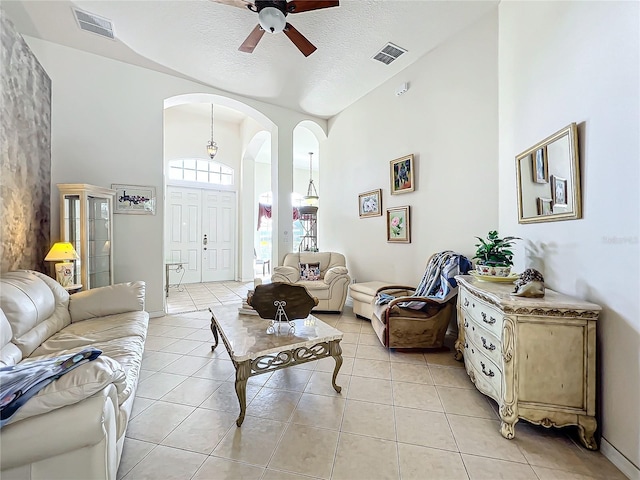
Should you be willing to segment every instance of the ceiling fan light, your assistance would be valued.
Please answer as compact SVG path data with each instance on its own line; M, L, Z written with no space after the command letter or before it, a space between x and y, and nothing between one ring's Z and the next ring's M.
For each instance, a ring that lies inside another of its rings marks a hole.
M277 8L273 7L264 7L259 11L258 16L260 26L267 32L272 33L277 33L282 32L286 24L285 14Z

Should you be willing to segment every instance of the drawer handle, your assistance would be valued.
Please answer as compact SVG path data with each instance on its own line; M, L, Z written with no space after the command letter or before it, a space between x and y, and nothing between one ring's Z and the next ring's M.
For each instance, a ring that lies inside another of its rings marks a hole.
M469 305L469 301L468 298L465 298L464 301L464 305L465 307Z
M495 374L494 373L490 368L488 372L487 372L485 368L486 367L484 363L480 361L482 369L482 373L489 377L494 377Z
M483 337L481 337L482 343L484 348L491 351L495 350L496 346L493 344L489 342L489 345L487 345L486 339Z
M489 320L487 320L485 311L481 313L482 316L482 320L486 323L490 325L491 325L495 324L496 320L494 317L489 317Z
M465 349L468 348L468 344L466 341L464 347Z
M468 328L469 325L467 320L465 318L464 324L465 328Z

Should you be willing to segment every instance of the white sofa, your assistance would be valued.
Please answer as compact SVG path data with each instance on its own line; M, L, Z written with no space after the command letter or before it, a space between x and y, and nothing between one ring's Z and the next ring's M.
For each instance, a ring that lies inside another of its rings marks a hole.
M313 309L320 311L341 312L345 303L350 279L344 255L334 252L302 252L285 254L282 266L274 267L271 282L282 282L305 286L311 295L318 299L318 305ZM300 269L302 265L312 264L319 263L320 269L320 279L311 281L307 280L301 280Z
M124 283L69 295L56 281L40 273L27 270L5 273L0 280L0 366L8 366L79 351L91 345L103 352L97 359L79 366L48 385L21 407L0 431L0 475L1 479L115 479L124 441L125 433L132 408L140 370L149 317L144 310L145 282Z

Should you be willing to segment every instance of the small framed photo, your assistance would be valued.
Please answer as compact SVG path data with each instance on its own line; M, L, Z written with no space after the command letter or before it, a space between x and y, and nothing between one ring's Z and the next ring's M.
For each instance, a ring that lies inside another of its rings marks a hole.
M551 177L551 190L552 196L553 206L567 206L567 180L553 175Z
M414 191L414 156L412 154L390 161L391 195L405 193Z
M363 218L382 215L381 194L381 189L377 189L359 194L359 217Z
M552 198L544 198L538 197L536 201L537 205L537 214L541 216L546 215L550 215L553 213L552 208Z
M155 215L156 205L156 191L155 187L151 186L125 185L121 184L112 184L111 188L116 191L115 200L114 213L119 214L134 214Z
M411 239L410 232L410 206L402 206L387 209L387 242L404 243L410 243Z
M533 174L533 183L549 183L548 165L547 150L546 146L542 146L544 147L539 148L533 152L533 166L532 170Z

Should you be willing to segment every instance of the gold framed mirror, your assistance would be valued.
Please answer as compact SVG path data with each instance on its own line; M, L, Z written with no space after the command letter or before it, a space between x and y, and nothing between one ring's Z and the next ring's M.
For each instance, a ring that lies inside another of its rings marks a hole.
M582 217L581 202L580 177L576 122L571 124L550 136L516 156L516 176L519 224L578 219Z

